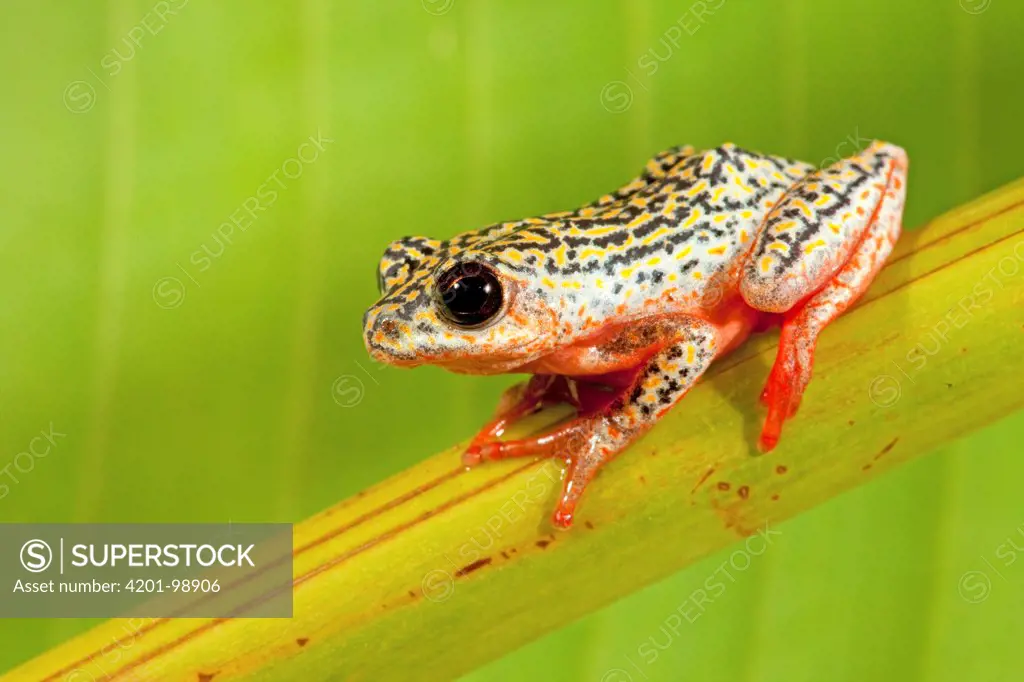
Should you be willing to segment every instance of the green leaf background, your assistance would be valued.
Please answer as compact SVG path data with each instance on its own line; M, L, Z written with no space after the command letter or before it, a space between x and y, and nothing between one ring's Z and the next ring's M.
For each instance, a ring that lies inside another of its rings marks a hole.
M360 314L375 297L374 266L387 241L410 233L444 237L485 223L579 205L627 181L658 149L679 143L712 146L724 141L820 163L879 137L905 146L911 157L908 227L1024 174L1024 4L1010 0L776 0L562 0L244 1L6 0L0 8L0 148L4 161L0 186L0 468L0 521L295 521L349 495L474 432L511 378L463 378L429 368L408 372L371 365L361 345ZM1019 675L1024 631L1024 549L1024 534L1022 413L784 525L769 550L737 571L727 551L479 669L466 680L950 680L1006 680ZM6 670L91 625L77 620L0 621L0 670ZM214 236L276 172L278 197L220 245ZM14 459L50 425L63 436L46 457ZM289 163L304 140L326 138L312 163ZM941 353L960 353L953 330L921 342ZM698 609L688 599L710 579L725 588ZM893 370L902 391L914 391L914 376Z

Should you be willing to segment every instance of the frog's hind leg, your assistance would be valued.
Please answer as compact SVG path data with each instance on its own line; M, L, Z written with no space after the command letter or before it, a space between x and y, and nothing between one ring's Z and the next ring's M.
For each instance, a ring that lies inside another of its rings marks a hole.
M714 327L700 319L683 317L672 322L672 337L666 345L642 364L631 381L602 409L580 416L555 430L536 437L502 442L489 442L476 446L475 455L481 459L495 460L513 457L544 456L566 459L568 466L563 482L563 492L553 518L554 524L561 527L570 526L577 505L585 489L601 467L651 427L679 401L703 373L717 354L718 340Z
M899 236L906 186L907 156L901 148L876 142L861 154L809 175L792 189L767 216L745 265L740 290L745 300L758 310L783 314L778 353L761 398L769 409L759 443L762 452L774 448L780 437L784 421L795 413L811 376L814 350L820 332L860 297L883 266Z

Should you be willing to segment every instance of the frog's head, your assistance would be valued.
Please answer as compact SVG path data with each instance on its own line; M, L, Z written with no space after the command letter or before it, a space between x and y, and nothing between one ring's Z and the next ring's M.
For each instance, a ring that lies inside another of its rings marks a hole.
M556 325L552 311L529 285L529 271L503 260L503 249L469 244L457 245L421 237L410 237L391 243L382 258L378 270L378 281L381 297L364 316L364 339L369 352L376 360L398 366L437 365L456 372L480 374L508 372L536 358L557 339Z

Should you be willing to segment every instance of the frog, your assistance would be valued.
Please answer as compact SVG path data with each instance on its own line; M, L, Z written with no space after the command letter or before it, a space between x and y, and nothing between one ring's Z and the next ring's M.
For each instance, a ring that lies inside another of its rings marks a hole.
M557 458L566 463L551 524L562 529L571 527L583 494L600 469L662 420L717 360L735 349L753 334L779 327L778 347L760 398L766 411L757 447L763 453L776 448L785 423L795 417L811 377L816 343L825 328L859 299L888 259L901 233L909 157L900 146L876 140L858 153L823 166L741 148L731 143L701 150L689 145L672 147L653 156L635 179L583 207L493 224L443 240L413 235L395 240L386 249L376 269L380 296L363 318L364 343L373 360L400 367L437 366L453 372L472 375L525 374L531 377L504 392L493 417L465 447L461 462L468 467L512 457ZM571 405L573 416L535 436L504 440L507 428L553 402Z

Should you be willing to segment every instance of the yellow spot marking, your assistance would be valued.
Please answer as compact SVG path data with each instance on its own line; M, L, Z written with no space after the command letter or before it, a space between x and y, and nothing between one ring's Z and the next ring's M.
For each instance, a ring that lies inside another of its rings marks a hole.
M651 266L655 266L659 264L662 260L658 257L653 257L647 261L647 265Z
M719 187L715 192L712 197L712 202L718 202L726 189L723 187Z
M595 229L587 231L587 234L593 236L602 236L613 233L621 229L621 226L610 226L608 227ZM603 214L602 217L609 218L614 216Z
M683 249L676 255L676 260L680 260L688 256L692 251L692 246L688 246Z
M696 354L695 347L692 345L687 345L687 363L692 365L694 363Z
M702 180L695 185L687 192L687 196L693 197L703 192L707 189L707 181Z
M546 287L554 289L556 286L554 282L545 276L541 281Z
M711 155L706 155L703 161L702 167L704 171L710 170L713 164L714 160Z
M604 284L602 279L597 279L595 283L597 287L597 288L602 289L604 288Z
M832 231L836 234L840 234L841 230L841 226L835 223L829 223L829 226Z
M777 232L784 232L793 229L798 226L795 221L786 221L784 222L777 223L774 229Z
M770 250L779 251L784 253L788 253L789 247L785 243L775 242L768 247Z
M750 219L754 216L753 215L752 211L747 210L743 211L740 214L743 219Z
M692 227L699 220L703 217L702 212L697 208L690 217L683 224L684 227Z
M767 273L771 267L772 261L771 257L766 255L767 256L762 257L759 263L759 267L763 273Z
M544 244L549 243L549 238L529 232L523 231L518 234L517 237L522 240L528 242Z
M702 280L703 276L701 272L698 271L693 273L693 278L697 280Z
M748 242L749 236L746 230L741 230L740 233L740 237L741 243L746 243L747 240Z
M623 270L621 274L622 277L629 277L633 274L634 270L634 268L628 268L624 270Z
M720 246L708 249L708 253L712 255L722 255L726 252L726 248L725 244Z
M650 216L648 213L644 212L636 218L627 224L627 229L631 229L639 226L649 220Z
M521 252L512 249L508 249L503 252L503 257L510 261L521 262L522 260L522 256Z
M813 218L813 214L809 207L802 201L798 200L791 203L800 210L808 219Z
M642 240L643 245L648 245L670 232L669 228L662 227Z
M566 246L562 245L556 250L554 254L555 260L557 265L561 267L566 264Z
M810 254L816 249L822 247L826 245L824 240L819 239L809 244L805 247L805 253Z

